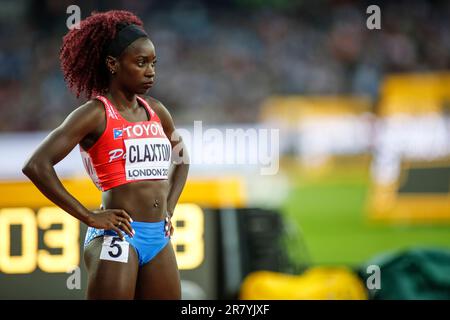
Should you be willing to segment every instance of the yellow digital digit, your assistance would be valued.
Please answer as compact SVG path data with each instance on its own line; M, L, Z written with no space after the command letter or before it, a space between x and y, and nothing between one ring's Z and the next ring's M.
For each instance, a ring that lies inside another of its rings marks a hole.
M43 241L46 246L50 248L61 248L63 253L56 255L52 255L46 250L40 249L38 255L38 266L42 271L51 273L62 272L66 272L74 266L78 266L80 257L79 254L79 221L61 209L56 207L43 207L38 211L37 218L39 228L45 230ZM56 230L46 230L54 224L62 224L62 229Z
M38 236L36 222L35 212L29 208L6 208L4 209L0 209L0 271L10 274L20 274L33 272L36 268L36 256L38 245ZM21 255L15 256L11 256L11 238L10 227L13 225L18 225L22 226L21 235L22 244L21 249Z
M197 267L203 262L205 249L204 246L204 214L202 209L198 205L192 204L180 204L176 206L172 220L175 230L172 240L173 246L175 250L178 264L180 269L184 270L189 269L193 269ZM181 222L181 226L177 228L177 222ZM182 246L182 250L178 250L176 249Z

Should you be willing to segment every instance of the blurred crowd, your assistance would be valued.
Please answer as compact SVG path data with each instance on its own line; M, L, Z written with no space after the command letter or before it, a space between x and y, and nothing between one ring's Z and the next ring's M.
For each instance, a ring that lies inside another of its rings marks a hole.
M450 4L445 1L381 1L381 30L369 30L366 26L368 3L356 1L272 1L285 6L271 6L259 1L132 1L61 1L3 0L0 14L0 132L48 130L56 126L77 106L84 102L83 98L78 99L66 88L61 72L58 58L62 37L66 33L67 5L78 3L83 19L93 10L102 11L121 8L133 11L144 21L148 33L155 44L158 58L156 84L148 94L163 102L171 112L177 125L190 124L195 120L202 120L211 124L229 122L242 123L257 121L261 102L270 95L289 94L363 94L376 98L383 75L388 72L442 70L450 68Z

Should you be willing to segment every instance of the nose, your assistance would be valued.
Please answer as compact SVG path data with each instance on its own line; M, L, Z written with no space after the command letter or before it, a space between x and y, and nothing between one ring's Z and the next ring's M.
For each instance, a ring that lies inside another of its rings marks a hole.
M146 69L145 76L151 78L153 78L155 75L155 71L154 66L153 68L150 64Z

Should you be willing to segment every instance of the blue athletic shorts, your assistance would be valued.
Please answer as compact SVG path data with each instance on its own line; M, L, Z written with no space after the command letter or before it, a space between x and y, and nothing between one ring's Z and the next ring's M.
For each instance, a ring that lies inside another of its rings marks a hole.
M170 239L170 237L165 235L166 234L165 230L166 220L162 220L157 222L141 222L135 221L131 222L131 226L135 231L135 235L131 239L123 230L124 240L128 242L134 248L137 253L139 261L139 266L142 266L151 260L166 246ZM86 233L84 244L84 248L95 238L106 235L118 236L116 232L112 230L97 229L92 227L89 227Z

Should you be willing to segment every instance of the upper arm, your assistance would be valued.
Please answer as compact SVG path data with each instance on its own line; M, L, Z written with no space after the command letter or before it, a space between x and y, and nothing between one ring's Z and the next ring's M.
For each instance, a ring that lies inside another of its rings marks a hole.
M48 135L37 148L30 157L26 164L33 162L38 164L44 162L50 163L54 165L56 164L68 155L79 142L87 135L95 130L100 125L104 124L105 120L105 113L103 107L99 101L92 100L72 111L63 122Z

